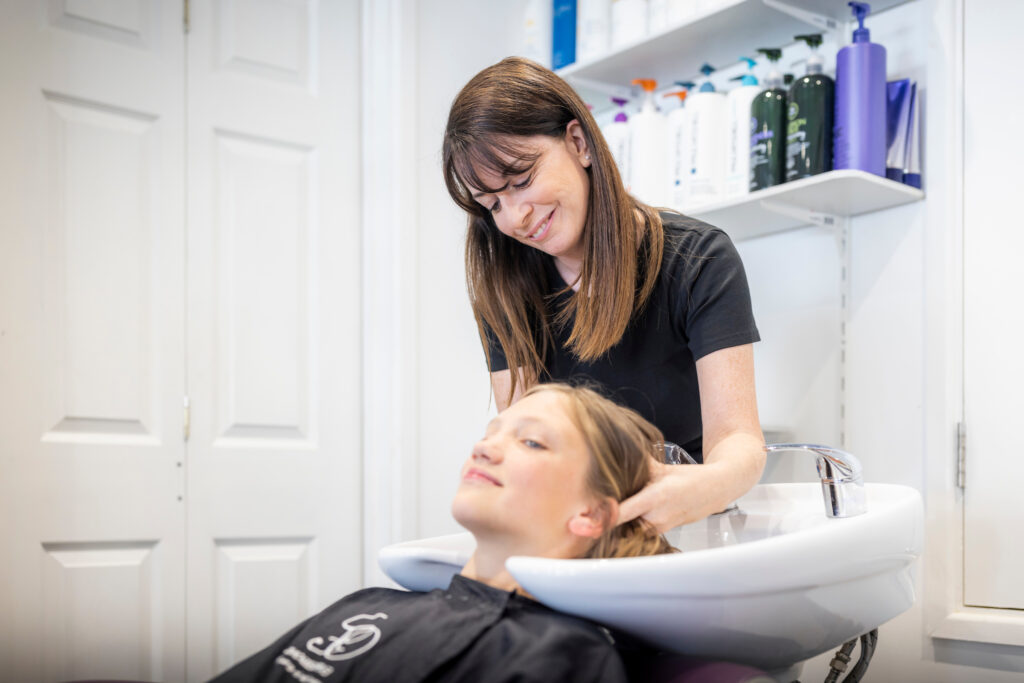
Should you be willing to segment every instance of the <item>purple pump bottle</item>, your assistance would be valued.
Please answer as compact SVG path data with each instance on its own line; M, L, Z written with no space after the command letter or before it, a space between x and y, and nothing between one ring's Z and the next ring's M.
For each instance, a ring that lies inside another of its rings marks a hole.
M869 30L864 27L864 19L870 12L870 5L860 2L848 2L860 25L853 33L853 43L841 49L837 56L835 95L835 114L833 134L834 169L859 169L885 177L886 163L886 50L882 45L871 43Z

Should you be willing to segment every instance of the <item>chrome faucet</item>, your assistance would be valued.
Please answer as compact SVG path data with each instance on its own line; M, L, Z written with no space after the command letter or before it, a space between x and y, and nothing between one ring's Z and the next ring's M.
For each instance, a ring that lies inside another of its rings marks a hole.
M821 483L826 515L832 518L852 517L866 512L866 506L861 462L851 454L831 447L819 445L789 443L767 445L764 450L768 453L784 451L804 451L813 453L816 457L816 463Z

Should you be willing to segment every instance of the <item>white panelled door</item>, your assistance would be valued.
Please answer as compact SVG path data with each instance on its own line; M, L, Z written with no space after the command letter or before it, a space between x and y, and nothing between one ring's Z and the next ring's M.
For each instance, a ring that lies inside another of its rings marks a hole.
M184 382L184 156L183 135L184 41L177 2L52 0L0 3L0 399L0 679L22 683L105 677L173 681L184 679L185 522L182 421Z
M0 3L0 502L0 678L20 682L113 678L175 682L205 680L361 583L359 246L358 3L292 0L192 1L190 33L183 31L183 2L144 0L20 0Z
M966 605L1024 610L1024 556L1020 542L1024 518L1020 490L1024 477L1020 427L1024 413L1024 354L1020 351L1024 330L1024 308L1021 304L1021 259L1024 254L1024 233L1020 226L1019 160L1024 156L1024 142L1018 132L1021 94L1001 79L1006 45L1015 44L1024 15L1024 3L965 2L964 33L965 54L964 245L964 360L965 421L967 432L966 482L964 497L964 596Z
M188 387L192 416L187 465L188 535L189 679L201 681L260 648L300 620L360 586L361 575L359 249L358 109L359 21L357 2L222 1L193 3L188 52L189 134L188 201Z

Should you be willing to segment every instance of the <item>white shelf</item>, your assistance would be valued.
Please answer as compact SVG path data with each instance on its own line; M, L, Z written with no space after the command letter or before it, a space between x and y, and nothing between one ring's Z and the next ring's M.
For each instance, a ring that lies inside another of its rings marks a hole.
M682 210L685 214L699 219L726 231L735 242L776 233L810 224L808 220L770 210L765 203L792 207L795 213L804 212L843 217L853 217L921 200L926 196L922 190L859 170L836 170L762 190L729 201L710 203Z
M607 92L588 87L588 81L612 87L628 88L634 78L655 78L662 88L677 80L692 80L699 76L701 66L705 61L720 69L737 63L741 55L757 58L756 47L781 47L793 43L795 35L823 30L767 5L762 0L720 0L717 4L688 21L592 60L572 64L556 72L568 81L599 111L609 106ZM852 19L852 13L845 0L785 0L787 5L833 19L839 27ZM875 0L870 3L874 15L908 0Z

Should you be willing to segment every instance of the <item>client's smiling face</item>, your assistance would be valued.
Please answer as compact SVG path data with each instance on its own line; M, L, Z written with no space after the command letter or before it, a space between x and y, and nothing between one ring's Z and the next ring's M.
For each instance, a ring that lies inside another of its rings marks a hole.
M461 472L461 481L452 506L453 515L458 522L479 537L481 533L503 538L516 545L530 544L542 549L566 541L569 519L595 503L596 497L588 491L586 483L590 460L582 434L567 414L567 399L554 391L540 391L520 399L490 422L482 439L476 443Z

